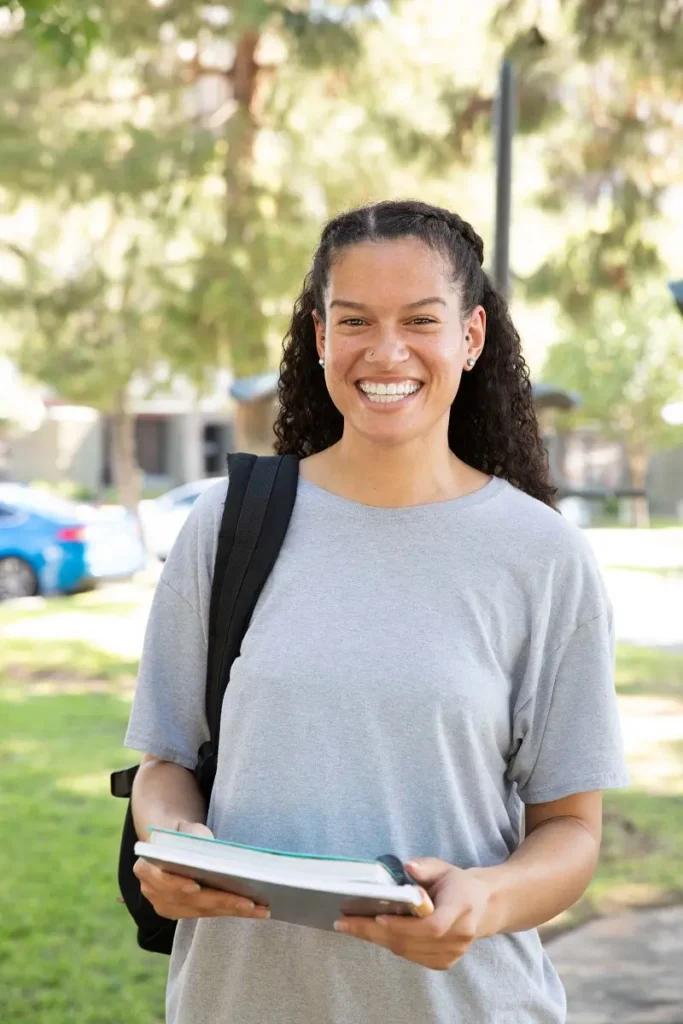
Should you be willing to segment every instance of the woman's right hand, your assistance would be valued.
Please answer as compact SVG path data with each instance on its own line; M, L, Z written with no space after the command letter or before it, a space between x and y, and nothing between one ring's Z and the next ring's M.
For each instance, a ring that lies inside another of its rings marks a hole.
M266 919L270 917L270 912L266 907L257 906L248 899L218 890L202 887L191 879L164 870L140 858L136 862L133 870L140 882L142 893L161 917L173 920L188 918L227 917ZM211 830L203 824L180 821L177 830L214 838Z

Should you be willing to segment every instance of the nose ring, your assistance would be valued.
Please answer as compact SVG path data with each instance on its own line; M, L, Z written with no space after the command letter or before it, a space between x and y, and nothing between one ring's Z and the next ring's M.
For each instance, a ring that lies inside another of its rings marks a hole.
M374 355L374 350L370 350L368 353L368 357L373 357Z

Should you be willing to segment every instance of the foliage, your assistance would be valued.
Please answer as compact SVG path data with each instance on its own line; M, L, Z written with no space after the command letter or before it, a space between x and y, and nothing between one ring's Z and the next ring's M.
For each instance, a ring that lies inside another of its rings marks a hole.
M17 0L9 0L8 4L0 6L0 14L3 9L10 12L40 46L63 66L75 65L82 68L95 42L100 38L100 11L90 2L86 7L79 3L60 0L32 0L28 3L22 3Z
M616 4L608 0L554 0L541 6L528 0L502 0L493 23L515 53L525 39L536 38L537 46L524 49L524 72L543 70L547 109L553 116L546 118L542 151L547 178L537 200L545 210L561 214L563 229L558 235L562 241L528 280L528 294L533 298L552 296L576 324L593 317L593 305L601 293L614 292L627 297L648 277L665 276L654 229L671 189L683 180L683 123L679 117L683 95L683 22L677 0L642 0L638 3Z
M673 310L664 289L654 291L641 289L630 299L608 294L599 295L594 305L594 314L590 321L576 325L566 324L566 338L550 348L544 371L547 380L580 394L581 406L567 417L567 424L591 423L599 425L605 436L623 439L630 453L646 453L655 448L683 442L683 429L669 425L662 417L662 409L669 403L680 399L683 389L683 351L680 319Z

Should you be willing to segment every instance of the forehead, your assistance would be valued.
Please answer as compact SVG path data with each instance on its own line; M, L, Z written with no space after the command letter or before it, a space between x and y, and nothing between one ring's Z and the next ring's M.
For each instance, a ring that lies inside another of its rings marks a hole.
M343 250L334 260L330 269L326 299L329 303L336 298L369 304L380 301L390 304L408 304L430 296L438 296L450 303L457 302L457 294L453 284L451 268L445 257L417 239L406 238L401 240L361 243Z

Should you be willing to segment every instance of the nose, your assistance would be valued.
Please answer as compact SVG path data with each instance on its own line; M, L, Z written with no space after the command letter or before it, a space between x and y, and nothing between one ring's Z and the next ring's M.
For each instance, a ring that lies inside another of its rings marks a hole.
M368 363L383 365L394 365L402 362L409 358L409 353L400 333L395 327L389 325L382 328L375 337L374 344L369 347L365 354L365 358Z

